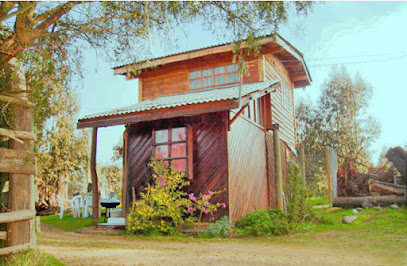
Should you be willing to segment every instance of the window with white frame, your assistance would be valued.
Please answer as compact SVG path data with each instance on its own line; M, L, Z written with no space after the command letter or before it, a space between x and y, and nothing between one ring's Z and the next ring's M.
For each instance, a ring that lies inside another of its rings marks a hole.
M239 77L238 68L237 64L227 64L223 65L220 65L212 67L204 68L190 71L189 80L190 89L196 89L227 84L235 83L239 83Z

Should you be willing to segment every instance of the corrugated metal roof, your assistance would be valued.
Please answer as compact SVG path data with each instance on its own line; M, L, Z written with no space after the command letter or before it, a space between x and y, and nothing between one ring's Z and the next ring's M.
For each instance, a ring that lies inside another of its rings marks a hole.
M220 46L228 45L233 43L233 41L229 42L224 42L212 45L202 47L188 50L177 52L167 54L149 59L150 61L172 56L187 53L197 51ZM113 69L121 68L122 67L131 65L136 64L142 63L148 61L146 60L140 60L142 61L137 61L132 63L128 63L121 65L113 67ZM264 35L257 37L259 39L274 36L271 34L269 35ZM279 36L277 33L275 34Z
M239 84L234 84L232 85L226 85L191 91L187 93L159 97L151 100L147 100L130 106L115 109L108 111L86 116L79 120L84 120L101 117L106 117L139 112L182 106L195 104L212 102L235 99L238 99L239 95ZM242 84L242 98L246 97L253 93L266 89L279 82L280 79L272 81L248 83Z

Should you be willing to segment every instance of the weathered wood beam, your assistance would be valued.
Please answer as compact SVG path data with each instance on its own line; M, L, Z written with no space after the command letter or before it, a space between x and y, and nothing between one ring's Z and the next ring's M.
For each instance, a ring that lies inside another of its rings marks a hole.
M35 210L18 210L20 211L15 211L3 213L0 213L0 224L5 223L10 223L18 221L32 220L31 219L35 218L36 212Z
M34 104L26 100L24 100L17 98L9 96L4 95L0 95L0 102L7 103L11 105L17 105L25 107L34 107Z
M14 254L29 250L31 248L31 244L30 243L26 243L26 244L17 245L4 248L0 248L0 256L2 256Z
M395 196L391 195L393 196L377 196L355 197L336 197L333 202L333 207L342 207L346 208L355 207L361 207L388 206L392 204L396 204L405 205L407 201L406 195L400 196Z
M34 185L34 176L32 175L34 171L29 171L21 174L8 171L12 173L9 176L9 194L8 207L11 211L28 210L34 210L34 199L32 196L32 189ZM34 240L32 236L36 232L32 232L34 221L19 221L21 222L7 223L7 244L9 247L26 244ZM8 61L7 70L7 80L11 88L16 91L22 91L27 90L25 76L22 64L19 63L16 58L13 58ZM14 130L19 131L32 132L32 111L30 107L16 105L12 110L13 127ZM28 152L32 149L29 143L20 143L11 139L9 148L19 151L24 151ZM25 166L17 164L15 171L21 171L17 166ZM15 74L12 79L10 77ZM33 155L31 160L34 160ZM23 98L22 100L28 100Z
M93 190L92 193L93 197L92 202L93 206L92 211L92 222L93 224L97 224L99 220L99 195L98 180L96 168L96 163L97 141L97 133L98 127L94 127L92 133L91 154L91 163L90 161L92 180L92 186Z
M241 115L248 106L248 104L247 104L243 106L235 115L230 121L230 125L232 125L235 120Z
M332 187L332 183L331 166L330 149L330 147L329 146L325 146L325 150L326 168L327 179L328 193L329 202L331 202L332 204L333 198Z
M15 131L3 128L0 128L0 135L3 136L7 137L16 141L22 144L24 141L22 140L34 140L36 139L36 135L35 134L31 132L21 131Z
M33 157L29 152L22 150L16 150L4 148L0 148L0 172L6 173L19 174L24 174L31 175L35 173L35 167L32 162L28 161Z
M279 126L278 124L274 124L273 127L273 135L274 147L275 167L276 189L276 194L277 208L281 210L284 210L283 200L283 196L282 194L283 190L282 177L282 164L280 148Z

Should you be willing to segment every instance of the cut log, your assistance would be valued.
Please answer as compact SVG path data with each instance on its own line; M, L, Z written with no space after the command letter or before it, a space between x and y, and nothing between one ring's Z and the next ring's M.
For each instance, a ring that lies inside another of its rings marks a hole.
M370 179L369 182L369 191L372 192L377 192L387 194L403 195L406 194L407 186L399 185L387 182L379 181L374 179Z
M404 205L407 203L407 199L406 195L400 196L395 196L391 195L393 196L378 196L356 197L338 197L334 199L333 203L333 207L341 207L348 208L363 207L386 206L388 206L392 204Z

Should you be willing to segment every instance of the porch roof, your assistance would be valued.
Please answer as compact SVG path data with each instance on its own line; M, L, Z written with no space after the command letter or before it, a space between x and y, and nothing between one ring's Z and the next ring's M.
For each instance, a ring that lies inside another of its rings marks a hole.
M198 115L204 113L228 110L234 109L243 106L249 102L275 90L273 87L279 83L280 79L272 81L248 83L242 84L241 93L241 100L239 103L239 84L227 85L208 88L190 91L186 93L159 97L151 100L142 101L140 103L95 114L89 115L78 120L77 128L96 127L103 127L124 124L128 124L147 121L170 118L180 116L185 116Z

